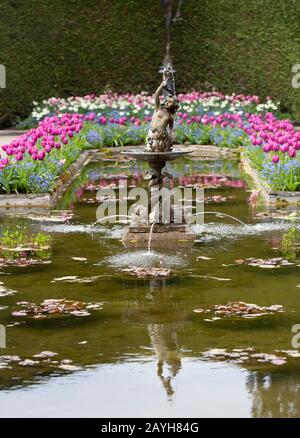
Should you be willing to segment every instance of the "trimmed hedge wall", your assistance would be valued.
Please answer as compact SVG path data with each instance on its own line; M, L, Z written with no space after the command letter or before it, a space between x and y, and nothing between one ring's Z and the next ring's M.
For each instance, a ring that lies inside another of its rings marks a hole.
M52 96L82 95L92 92L102 92L107 89L137 92L146 88L153 89L159 80L158 69L164 55L164 33L162 12L159 0L152 0L0 0L0 63L6 66L7 80L6 89L0 89L0 123L4 123L10 113L15 113L25 116L30 111L33 100L40 100Z
M159 80L157 70L164 56L164 20L159 0L0 0L0 64L6 65L7 77L7 89L0 89L0 125L10 124L14 115L26 116L30 110L32 101L53 96L81 95L93 92L99 93L105 90L136 92L143 89L153 92ZM300 62L300 0L184 0L182 8L183 20L175 24L172 31L172 53L177 72L177 91L187 91L194 88L209 90L214 87L219 91L253 93L263 97L269 95L281 100L283 107L300 115L300 90L291 88L292 65Z
M262 97L270 95L282 102L283 110L293 111L296 116L300 114L300 89L292 89L292 66L296 63L300 64L300 0L187 0L183 3L182 14L184 21L181 26L175 29L173 37L173 51L179 76L182 80L182 88L189 88L193 85L198 89L209 88L214 85L219 91L252 94L256 94Z

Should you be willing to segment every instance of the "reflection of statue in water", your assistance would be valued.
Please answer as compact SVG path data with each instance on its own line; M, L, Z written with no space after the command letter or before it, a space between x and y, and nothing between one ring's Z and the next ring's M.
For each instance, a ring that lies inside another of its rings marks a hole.
M146 151L159 152L167 152L173 149L172 148L174 143L174 122L175 114L179 107L175 92L175 86L172 66L168 65L163 71L163 80L155 94L155 110L152 119L150 128L148 132L146 147ZM163 91L164 98L162 102L160 102L160 95Z
M158 324L154 323L148 325L148 332L158 360L157 369L157 374L163 385L169 398L171 399L175 392L172 386L172 380L181 368L181 358L179 353L179 349L177 344L176 323ZM167 375L164 366L168 366L169 375Z

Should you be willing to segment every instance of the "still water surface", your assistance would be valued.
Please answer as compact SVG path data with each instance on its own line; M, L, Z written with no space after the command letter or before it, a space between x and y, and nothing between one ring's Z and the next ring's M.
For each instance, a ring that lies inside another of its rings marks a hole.
M62 209L73 209L74 217L68 223L60 224L20 220L37 231L42 230L53 237L52 264L22 268L1 268L0 278L5 288L15 291L11 296L0 296L0 323L7 327L7 348L0 353L32 359L35 354L45 350L58 353L57 360L69 359L79 369L70 371L50 367L12 365L10 369L0 367L0 416L73 416L118 417L122 416L269 417L300 417L300 358L289 358L283 366L260 362L241 364L229 359L207 357L204 353L212 349L255 349L256 353L277 354L275 350L291 350L292 326L300 322L299 263L277 269L265 269L234 264L235 260L251 257L266 259L277 256L276 250L282 234L291 224L286 221L255 218L256 210L247 203L249 192L236 162L201 162L188 159L172 165L176 184L187 185L203 182L210 187L206 191L207 196L221 195L227 201L211 202L204 208L233 215L249 225L244 227L228 219L207 216L205 226L196 226L197 239L192 249L156 250L149 258L148 252L124 249L120 241L125 224L90 226L96 219L96 192L91 190L91 184L109 184L129 176L130 185L141 185L143 168L126 162L91 163L60 204ZM89 317L34 321L14 318L11 314L20 300L41 303L45 298L63 298L92 302L104 302L103 309ZM249 320L233 320L208 322L192 310L217 304L225 304L234 299L264 306L282 304L286 313ZM132 265L151 266L159 261L175 273L170 279L139 279L123 274L122 269ZM90 283L52 281L62 276L77 276L80 280L93 277ZM5 218L2 223L13 224L16 220Z

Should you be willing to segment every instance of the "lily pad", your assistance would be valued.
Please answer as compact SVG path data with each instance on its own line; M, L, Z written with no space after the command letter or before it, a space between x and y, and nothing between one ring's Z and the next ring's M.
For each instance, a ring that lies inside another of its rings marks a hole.
M131 275L136 276L140 278L155 277L169 277L171 274L171 269L160 267L149 267L151 268L143 267L133 267L131 268L123 269L123 272L127 272Z
M238 349L234 349L230 351L226 349L214 349L208 350L202 353L202 357L209 360L227 362L251 366L264 364L269 365L281 366L286 364L288 359L284 356L282 354L279 356L275 354L265 353L253 353L254 349L250 347L251 348Z
M283 258L279 257L276 258L266 259L264 259L248 258L244 260L239 259L235 260L235 264L240 265L244 264L253 267L257 267L263 269L274 269L279 268L283 266L291 266L295 264Z
M86 303L82 301L74 301L63 299L46 299L39 305L32 303L24 303L19 306L22 308L12 312L12 316L17 317L30 317L34 319L43 319L51 317L55 317L72 316L78 317L89 316L92 314L85 309L94 310L101 310L104 304L100 303ZM50 352L43 352L39 354L50 354Z
M273 305L268 307L260 306L253 304L238 301L234 302L230 302L225 305L214 305L213 307L206 309L195 309L194 312L199 314L200 313L208 314L212 315L212 318L206 319L203 321L211 322L220 319L236 317L241 318L256 318L267 315L271 315L277 313L284 312L284 309L282 305Z
M50 260L36 259L24 257L21 258L11 259L0 258L0 268L9 266L16 267L26 267L34 265L45 265L50 264L53 262Z
M57 356L57 353L50 351L43 351L33 356L34 358L38 358L45 359Z

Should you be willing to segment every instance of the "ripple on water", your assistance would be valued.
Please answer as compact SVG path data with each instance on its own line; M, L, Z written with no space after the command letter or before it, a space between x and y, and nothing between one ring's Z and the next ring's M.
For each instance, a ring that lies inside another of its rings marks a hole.
M107 257L101 261L98 265L109 265L115 268L125 268L134 266L143 267L152 267L158 265L160 265L167 268L171 268L179 266L183 266L185 262L184 258L178 254L174 255L163 254L155 251L150 252L141 250L140 251L136 251L125 253L124 252Z
M125 228L121 226L116 226L109 228L105 228L105 231L102 233L104 233L106 237L113 239L118 239L120 240L122 238L125 231Z
M93 227L89 224L85 225L86 224L43 224L41 228L45 231L57 233L61 233L65 234L70 233L88 233L103 232L102 227Z
M284 231L289 229L291 225L288 223L278 223L266 223L250 224L246 226L235 225L221 224L212 223L203 225L193 225L192 228L195 234L199 236L204 235L202 239L206 241L219 240L223 238L228 238L234 236L254 236L268 232L277 231Z
M48 232L68 234L70 233L74 233L101 234L110 239L115 239L119 240L122 239L127 223L124 223L122 226L120 222L118 225L108 226L102 226L90 224L46 224L42 225L42 229Z
M97 225L85 224L45 224L41 226L43 230L48 232L68 234L69 233L83 233L92 234L99 233L104 234L112 238L120 238L124 232L124 228L119 226L111 228L112 227L106 227Z

